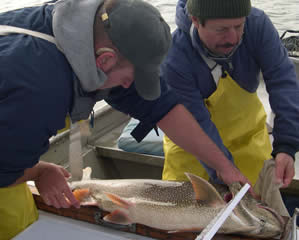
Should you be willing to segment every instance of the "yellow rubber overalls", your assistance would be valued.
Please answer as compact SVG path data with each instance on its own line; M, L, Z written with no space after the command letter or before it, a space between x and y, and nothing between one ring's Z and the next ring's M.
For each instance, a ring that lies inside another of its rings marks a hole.
M0 240L6 240L10 239L23 230L31 224L38 219L38 212L35 205L31 192L28 188L26 183L23 183L12 187L0 188Z
M34 201L33 197L26 183L23 183L12 187L8 187L0 188L0 240L9 240L22 231L31 224L38 219L38 212L36 207ZM26 34L41 38L51 42L55 43L54 37L44 34L24 29L0 25L0 36L9 34L14 33L19 33ZM66 123L69 123L69 120L66 120ZM69 127L69 124L66 124L66 127Z
M232 154L235 164L246 177L250 180L254 185L263 166L264 161L270 159L272 149L266 126L266 114L262 105L256 93L250 93L239 86L227 73L225 77L220 76L216 91L208 98L204 100L207 108L210 113L211 119L217 128L224 144ZM176 145L165 135L164 143L165 162L163 172L163 180L188 180L183 172L190 172L198 175L208 180L208 175L198 160L193 156ZM215 76L212 72L212 74L216 82Z

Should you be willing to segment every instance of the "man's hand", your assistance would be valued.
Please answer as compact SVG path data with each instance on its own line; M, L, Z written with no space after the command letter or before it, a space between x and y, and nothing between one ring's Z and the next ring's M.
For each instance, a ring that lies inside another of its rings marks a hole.
M295 174L294 166L294 162L293 158L289 155L285 153L278 153L275 158L275 170L276 182L277 184L281 184L282 182L282 188L286 188L291 182Z
M38 174L35 179L35 184L40 194L44 201L47 205L51 205L57 208L68 208L72 205L78 208L80 207L80 204L75 198L67 183L66 179L70 177L70 174L62 167L54 164L43 162L38 162Z
M229 185L235 182L239 182L242 184L240 185L245 185L247 182L250 186L250 187L249 191L253 197L257 199L259 198L257 194L255 193L249 180L233 165L231 165L230 169L225 169L218 171L217 172L218 178L222 180L225 184Z

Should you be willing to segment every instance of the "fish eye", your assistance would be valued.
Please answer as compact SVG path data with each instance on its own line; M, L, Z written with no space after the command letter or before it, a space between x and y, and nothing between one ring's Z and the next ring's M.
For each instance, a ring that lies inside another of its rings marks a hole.
M230 192L224 195L224 201L227 203L233 198L233 194Z
M260 219L261 225L262 229L265 225L266 223L266 220L262 218Z

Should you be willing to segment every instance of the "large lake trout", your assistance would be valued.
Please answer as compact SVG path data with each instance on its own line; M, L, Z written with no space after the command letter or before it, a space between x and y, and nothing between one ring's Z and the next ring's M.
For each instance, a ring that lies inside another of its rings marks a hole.
M82 205L95 205L111 214L104 216L104 220L112 223L128 225L133 223L137 223L164 230L171 232L200 231L207 226L212 219L225 207L227 203L241 188L239 182L228 187L221 185L212 185L204 179L186 172L189 181L184 182L143 179L96 180L88 180L86 176L82 181L72 182L71 185L75 195ZM273 210L263 205L247 193L240 202L219 230L218 233L231 234L237 234L262 238L278 237L283 231L284 227L284 223L281 217Z

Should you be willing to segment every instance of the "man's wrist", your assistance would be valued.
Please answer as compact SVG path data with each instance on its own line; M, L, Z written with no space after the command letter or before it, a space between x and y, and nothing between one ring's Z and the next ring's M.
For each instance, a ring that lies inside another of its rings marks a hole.
M275 159L277 154L282 153L284 153L288 155L293 158L294 162L295 161L295 157L296 151L288 147L280 147L275 149L274 149L271 154L274 159Z

